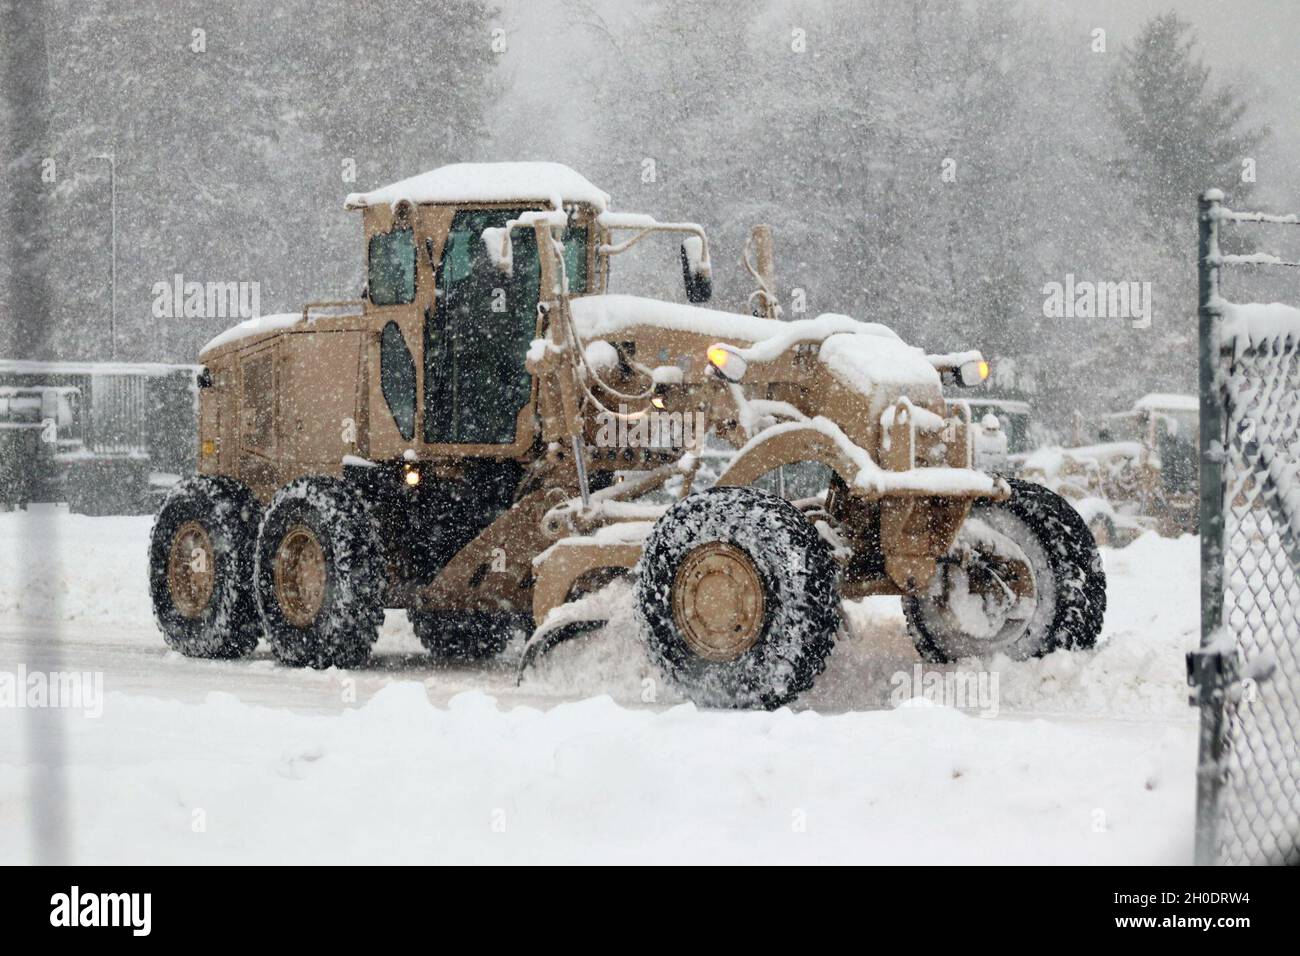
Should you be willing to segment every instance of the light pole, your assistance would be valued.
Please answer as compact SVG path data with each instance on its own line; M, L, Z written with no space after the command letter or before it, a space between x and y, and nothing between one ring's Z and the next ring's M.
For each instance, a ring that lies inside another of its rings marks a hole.
M105 160L109 163L110 177L111 212L111 293L110 316L110 359L116 359L115 333L116 303L116 192L115 155L112 151L108 153L95 155L90 158Z

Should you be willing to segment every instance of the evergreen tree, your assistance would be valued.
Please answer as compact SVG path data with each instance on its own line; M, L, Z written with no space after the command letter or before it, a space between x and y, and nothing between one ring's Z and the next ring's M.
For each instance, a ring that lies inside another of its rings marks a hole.
M1119 174L1134 181L1152 228L1180 248L1186 246L1189 222L1194 216L1196 195L1212 186L1230 188L1237 202L1247 197L1253 184L1242 179L1243 163L1268 133L1267 128L1245 125L1247 105L1240 91L1231 84L1212 84L1210 70L1197 53L1197 37L1190 24L1171 11L1148 20L1134 41L1123 49L1111 91L1111 111L1124 146L1116 165Z

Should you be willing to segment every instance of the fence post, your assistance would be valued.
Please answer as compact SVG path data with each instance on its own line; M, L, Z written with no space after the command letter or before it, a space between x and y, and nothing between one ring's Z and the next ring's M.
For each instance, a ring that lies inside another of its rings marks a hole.
M1223 635L1225 498L1222 472L1227 444L1224 412L1219 334L1220 308L1217 258L1219 225L1217 214L1224 196L1218 189L1209 189L1198 200L1198 229L1199 437L1200 455L1199 519L1201 558L1201 648L1188 656L1188 679L1196 689L1192 702L1200 707L1195 857L1197 865L1214 864L1217 854L1218 796L1221 787L1225 713L1224 704L1226 655L1220 642Z

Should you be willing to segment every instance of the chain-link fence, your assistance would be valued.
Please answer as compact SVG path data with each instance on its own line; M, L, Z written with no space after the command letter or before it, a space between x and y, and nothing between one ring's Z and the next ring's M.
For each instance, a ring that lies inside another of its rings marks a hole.
M1286 306L1230 303L1219 292L1219 270L1230 265L1300 266L1266 254L1224 255L1218 243L1221 226L1236 223L1300 224L1296 217L1237 212L1224 207L1222 193L1211 189L1200 203L1201 447L1204 451L1201 497L1202 565L1202 638L1200 650L1189 656L1189 675L1201 713L1196 860L1200 863L1249 864L1300 864L1300 546L1300 311Z

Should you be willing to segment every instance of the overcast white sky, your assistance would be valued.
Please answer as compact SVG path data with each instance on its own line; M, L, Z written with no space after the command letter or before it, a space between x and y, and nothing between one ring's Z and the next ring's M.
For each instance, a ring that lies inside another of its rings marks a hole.
M1197 28L1206 60L1219 78L1254 82L1251 122L1271 124L1273 137L1257 158L1258 200L1273 207L1300 208L1300 58L1300 0L1023 0L1026 6L1044 9L1062 26L1078 25L1081 43L1088 44L1093 27L1106 28L1109 51L1113 56L1152 15L1174 8ZM614 28L646 12L644 5L635 0L498 0L511 45L502 65L513 77L499 130L510 146L498 145L519 158L551 158L580 164L580 152L587 139L580 110L564 110L566 70L587 45L602 42L597 32L575 26L582 6L597 10ZM542 125L539 120L556 109L563 110L564 122ZM555 83L524 82L519 78L537 78L538 72L555 77ZM774 12L792 4L771 0Z
M1126 43L1148 18L1172 8L1196 27L1207 62L1221 79L1245 80L1247 76L1260 86L1254 91L1252 123L1268 123L1274 132L1270 142L1260 153L1258 170L1260 198L1272 204L1286 205L1291 212L1300 203L1300 0L1036 0L1066 21L1076 18L1107 29L1108 42Z

